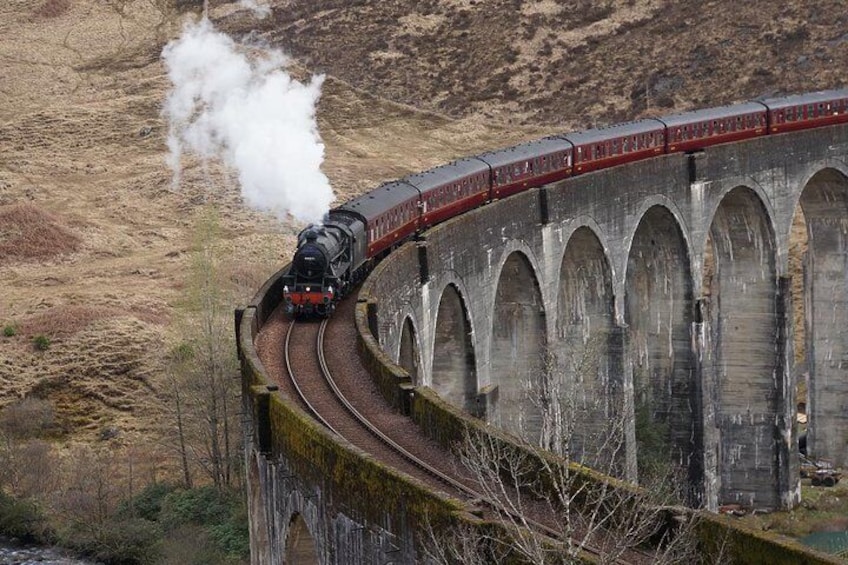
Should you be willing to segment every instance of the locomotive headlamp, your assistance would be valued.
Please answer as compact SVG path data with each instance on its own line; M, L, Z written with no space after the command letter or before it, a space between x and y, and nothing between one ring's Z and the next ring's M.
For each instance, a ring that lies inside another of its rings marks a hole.
M310 292L311 290L311 288L307 286L305 289L305 292Z
M333 288L334 287L330 286L328 288L328 293L332 296L334 293Z
M283 290L284 293L289 293L289 289L287 285L284 285Z

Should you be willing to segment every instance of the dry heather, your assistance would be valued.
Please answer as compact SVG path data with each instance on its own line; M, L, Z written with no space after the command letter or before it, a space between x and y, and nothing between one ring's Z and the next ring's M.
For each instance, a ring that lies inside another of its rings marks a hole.
M848 59L848 13L842 0L821 1L681 2L666 0L610 0L602 2L579 0L388 0L378 2L339 0L292 0L275 3L273 17L260 24L265 34L314 68L344 79L365 90L421 108L462 116L481 114L499 122L554 125L563 128L618 122L646 114L726 103L773 93L805 91L848 84L841 61ZM233 15L233 28L242 23Z
M121 310L114 308L100 308L88 305L78 305L74 306L58 306L23 319L19 324L21 336L32 337L38 335L44 335L52 339L59 337L67 337L86 328L91 324L101 319L107 319L121 315Z
M0 266L23 260L45 260L77 250L80 244L80 238L69 229L63 226L57 217L29 204L18 204L7 206L0 206Z

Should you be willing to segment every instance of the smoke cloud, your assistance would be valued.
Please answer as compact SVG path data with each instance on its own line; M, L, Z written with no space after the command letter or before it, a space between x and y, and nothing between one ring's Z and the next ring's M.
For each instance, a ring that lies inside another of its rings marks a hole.
M169 121L169 164L174 172L174 183L178 186L182 153L194 153L204 159L219 158L237 171L242 195L247 204L253 208L274 213L281 219L289 215L306 222L320 222L334 197L328 179L320 170L324 155L324 146L318 133L315 111L324 78L321 74L305 84L292 79L284 70L287 60L281 52L271 49L249 49L216 30L206 18L197 23L187 24L181 37L164 48L162 55L173 87L166 100L163 113Z

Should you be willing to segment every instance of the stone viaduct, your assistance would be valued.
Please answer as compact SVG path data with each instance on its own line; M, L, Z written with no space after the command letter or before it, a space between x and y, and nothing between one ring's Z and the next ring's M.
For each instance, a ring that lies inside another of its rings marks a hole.
M551 406L567 398L571 417L577 419L572 446L588 456L598 455L591 447L608 434L610 421L620 421L628 474L636 479L644 436L659 433L674 464L686 470L692 494L708 509L732 502L759 508L792 507L799 499L796 416L797 379L808 377L809 452L844 466L848 461L848 129L839 127L715 147L694 155L675 154L574 178L499 202L431 230L419 244L418 265L390 264L378 282L377 333L381 346L414 376L416 384L429 386L458 406L536 442L547 443ZM805 362L796 367L792 338L804 330ZM793 298L803 301L804 327L793 325ZM807 234L793 236L793 220L802 210ZM804 269L793 294L791 265L800 260ZM802 258L796 250L806 239L809 250Z
M618 473L636 479L652 457L679 467L694 504L710 509L732 502L755 508L790 508L799 502L797 403L806 401L809 452L844 466L848 461L848 126L836 126L713 147L693 155L673 154L576 177L495 202L432 229L402 252L390 255L366 284L379 300L368 305L366 322L383 351L410 374L416 387L429 387L455 406L542 446L559 442L552 421L569 417L574 423L568 448L589 463L607 462L610 437L621 443L623 455L614 461ZM261 324L262 295L245 311ZM243 359L252 345L241 328L240 347ZM798 398L797 383L806 378L807 399ZM253 470L252 489L266 472ZM796 334L804 352L796 363Z

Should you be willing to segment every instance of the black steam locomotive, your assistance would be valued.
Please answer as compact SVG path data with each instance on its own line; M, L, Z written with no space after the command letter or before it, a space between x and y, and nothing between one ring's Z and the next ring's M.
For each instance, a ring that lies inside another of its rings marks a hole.
M364 267L366 256L364 245L366 241L364 224L361 218L343 211L333 210L323 225L310 225L299 234L296 252L289 271L282 281L286 311L290 314L314 314L325 316L332 314L338 299L365 274Z

